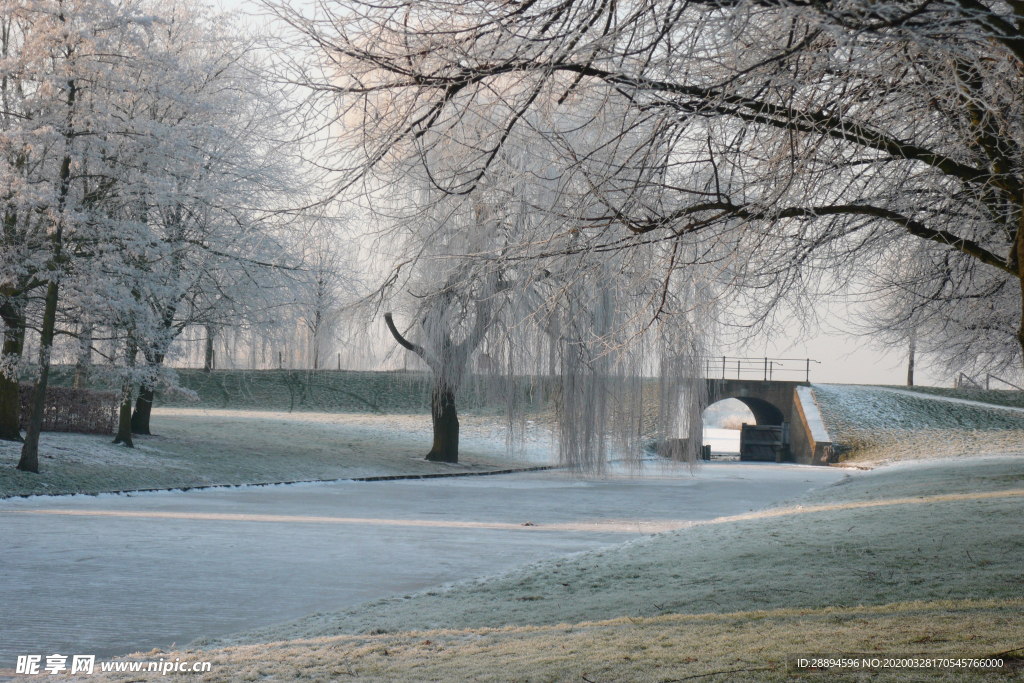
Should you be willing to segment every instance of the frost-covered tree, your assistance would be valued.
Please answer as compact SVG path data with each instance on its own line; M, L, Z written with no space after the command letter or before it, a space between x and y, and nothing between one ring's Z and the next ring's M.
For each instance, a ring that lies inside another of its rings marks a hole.
M515 143L503 146L488 173L467 193L436 187L439 177L457 183L462 164L457 158L445 159L446 174L424 175L415 156L395 160L402 180L383 184L394 214L384 216L387 243L405 245L382 271L388 276L380 291L390 305L401 305L412 341L396 325L390 313L384 317L394 339L429 365L434 379L431 400L435 441L427 459L456 462L458 446L456 395L470 371L475 350L487 348L484 369L490 392L507 400L510 419L518 416L519 382L535 368L546 338L549 371L559 370L559 379L536 389L549 392L560 416L559 452L566 466L599 472L609 460L613 444L621 452L638 456L643 436L643 378L659 370L659 362L693 354L695 338L683 349L658 346L679 329L681 318L694 311L683 302L677 283L665 278L656 264L664 245L646 245L628 252L593 247L587 235L567 230L561 216L572 215L592 180L562 170L560 159L543 146L531 146L531 136L515 132ZM666 410L660 425L674 437L683 422L677 410ZM574 136L575 119L569 115L559 122L566 137ZM675 381L665 404L679 405L679 383ZM589 141L595 156L606 137ZM686 397L699 400L693 383L687 387ZM403 191L416 176L420 179L411 191ZM605 154L605 163L614 163L614 155Z
M168 130L163 143L168 149L168 161L160 165L160 176L146 198L152 230L167 256L155 262L147 277L157 284L148 290L145 301L158 325L151 341L142 347L146 368L132 420L132 430L147 435L154 390L167 379L163 363L174 341L189 325L203 324L209 332L225 326L258 323L284 301L292 282L285 274L299 257L292 249L289 224L291 220L278 214L302 191L300 174L288 145L280 143L283 111L280 98L267 81L262 61L267 57L255 48L255 41L228 16L214 14L197 5L183 3L159 8L160 23L154 39L171 58L169 73L149 73L139 87L145 109Z
M1014 382L1021 377L1021 350L1014 336L1020 321L1015 307L1018 290L1014 279L997 270L937 245L909 244L903 249L886 252L859 287L859 332L884 349L907 349L909 353L908 382L912 384L915 360L928 359L931 373L951 380L963 373L973 377L983 377L989 374Z
M117 162L116 154L130 144L133 133L117 120L108 104L126 88L126 64L142 58L143 24L131 9L101 2L15 0L4 4L5 52L3 66L5 126L0 181L7 190L5 213L21 263L5 263L6 303L12 308L25 310L24 296L32 289L44 290L31 414L19 469L38 472L38 441L57 319L61 284L76 256L71 243L100 245L110 224L105 204L115 183L109 171ZM19 335L21 331L5 323L5 335ZM16 361L12 357L6 365L13 371ZM16 371L6 377L16 385Z
M289 249L281 243L287 221L274 219L275 202L287 193L289 157L279 143L277 97L263 89L256 52L226 20L187 3L168 5L98 0L17 0L3 4L3 137L0 141L0 175L4 180L5 247L0 275L0 308L5 316L4 397L16 389L25 330L40 331L33 406L20 468L37 472L38 436L55 332L83 329L116 350L108 353L123 386L120 440L131 442L127 422L134 384L141 386L133 428L148 434L153 391L160 382L174 383L161 364L177 334L194 321L217 320L218 311L259 311L267 297L250 296L251 290L274 291L271 274L287 260ZM19 437L16 418L3 411L4 431Z
M817 4L783 0L739 0L681 3L663 0L623 6L596 0L495 4L472 2L354 2L317 15L280 4L275 10L318 50L319 90L336 93L347 133L337 165L350 184L414 147L442 191L466 194L491 173L501 151L525 128L561 159L563 169L590 183L563 224L593 235L588 248L612 250L657 242L703 243L708 249L696 259L715 270L720 292L731 292L730 316L752 323L771 323L781 304L801 309L800 295L815 296L823 271L839 286L879 255L921 241L956 252L1022 288L1024 180L1021 163L1024 21L1013 3L955 0L915 4L854 0ZM576 135L566 137L558 126L539 126L537 112L553 101L576 106ZM456 171L438 162L431 150L460 145L469 156ZM614 163L579 140L603 138L602 152L615 148ZM607 135L611 111L623 122L620 136ZM1012 307L1019 326L1023 300L1018 292ZM482 131L471 144L462 132L468 128Z
M485 259L475 264L463 255L485 253L497 248L515 231L515 225L492 204L484 191L448 202L416 201L433 193L432 188L402 196L409 202L401 214L419 213L418 219L411 215L398 219L399 230L389 230L388 234L401 237L402 249L389 255L399 257L398 264L380 291L388 305L384 320L391 334L399 344L419 357L431 370L433 381L430 400L433 429L433 443L426 460L458 463L459 435L456 395L470 370L472 356L483 341L504 304L508 283L503 280L509 273ZM396 326L391 311L397 304L408 318L414 341L410 341Z
M671 275L684 261L708 257L708 249L694 249L692 242L618 238L610 232L623 216L605 214L628 196L656 207L664 202L656 179L664 177L670 146L660 142L641 164L634 152L655 135L661 124L623 102L575 86L572 77L555 78L558 88L531 90L513 77L503 77L466 95L474 106L449 117L443 106L422 108L417 89L393 87L386 71L351 61L318 31L334 19L317 24L282 6L281 13L309 42L285 77L307 91L310 117L322 123L318 160L331 170L338 198L360 197L382 224L375 251L388 255L381 264L383 308L400 314L389 323L394 339L430 364L436 385L432 394L436 445L428 458L454 458L458 415L453 402L475 349L487 347L488 367L498 367L508 380L536 365L534 357L545 348L550 371L558 367L563 385L555 401L562 413L560 451L568 465L597 470L607 461L610 415L640 388L639 378L664 366L685 367L680 355L693 355L702 342L679 344L675 331L707 329L685 320L706 302L690 297L702 289ZM718 250L709 259L727 277L742 260ZM404 117L434 119L436 126L401 134ZM697 424L679 419L676 398L666 398L666 425ZM640 433L640 420L617 419L634 437ZM423 23L443 32L444 19L432 14ZM619 439L636 456L640 438ZM526 97L521 108L502 90ZM361 43L378 35L370 31L356 41ZM457 88L449 94L463 102Z
M302 267L296 274L296 292L297 302L301 309L301 321L308 335L308 348L311 370L324 369L329 358L347 294L345 285L349 275L348 260L342 252L344 242L341 236L339 222L321 218L308 227L301 241L304 254Z

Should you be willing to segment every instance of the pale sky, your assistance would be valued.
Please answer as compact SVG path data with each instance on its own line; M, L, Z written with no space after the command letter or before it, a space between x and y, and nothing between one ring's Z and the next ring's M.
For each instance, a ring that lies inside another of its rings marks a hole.
M793 358L809 358L820 361L820 364L812 364L810 379L815 383L839 383L906 385L907 351L905 347L895 348L885 353L868 345L865 339L836 332L821 332L815 336L804 340L780 340L761 349L759 354L748 348L748 355ZM915 375L915 384L938 385L936 379L928 375L926 366L918 359Z

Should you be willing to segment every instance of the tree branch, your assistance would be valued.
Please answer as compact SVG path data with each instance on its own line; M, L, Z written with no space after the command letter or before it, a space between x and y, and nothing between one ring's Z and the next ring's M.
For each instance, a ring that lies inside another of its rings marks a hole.
M400 345L416 354L427 361L425 349L421 346L407 340L398 330L393 321L392 313L388 312L383 315L388 328L394 338Z

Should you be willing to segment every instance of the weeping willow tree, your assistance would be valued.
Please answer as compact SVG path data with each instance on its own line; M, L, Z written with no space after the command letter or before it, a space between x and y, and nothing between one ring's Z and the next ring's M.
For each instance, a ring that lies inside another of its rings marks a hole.
M375 248L379 254L393 248L387 282L377 293L389 311L382 316L395 342L424 362L432 372L431 409L434 439L427 460L458 462L459 427L456 396L473 369L491 397L505 404L510 447L520 433L527 403L547 402L557 415L559 462L574 471L598 473L614 459L638 464L649 441L679 440L670 455L693 463L702 439L701 413L708 400L702 370L712 338L715 282L727 269L707 267L707 249L698 242L608 244L601 233L587 234L571 226L583 223L575 202L585 178L568 174L554 164L559 160L526 144L503 150L501 182L482 180L470 194L442 193L428 180L401 194L391 185L391 213L377 212L387 226ZM532 385L529 400L523 389L524 382Z
M291 22L304 49L285 78L304 88L312 119L324 120L317 157L336 181L332 197L361 204L367 216L367 250L374 262L368 273L380 282L367 297L375 325L385 324L397 348L423 362L432 373L431 410L435 438L427 459L458 462L458 392L486 348L486 381L492 394L505 400L512 442L524 408L520 385L547 367L543 392L557 415L559 461L576 471L599 472L618 457L638 463L645 442L680 438L674 457L693 462L701 442L700 412L706 401L701 369L714 335L717 299L752 260L756 231L728 244L703 232L664 223L665 235L641 228L637 221L656 221L670 203L666 186L676 184L697 188L710 182L709 172L683 174L672 139L662 136L664 123L608 89L581 88L572 74L556 77L541 88L499 75L484 87L452 87L447 101L424 105L413 88L392 87L385 75L343 51L332 51L322 30L334 31L336 23L312 24L282 6L282 18ZM390 28L375 37L387 41Z
M693 463L703 439L701 414L707 403L707 387L702 371L710 339L708 332L711 313L709 302L700 300L700 289L692 286L694 280L682 281L679 286L650 281L648 268L637 269L637 261L648 266L653 254L633 250L589 268L555 302L561 318L557 335L560 363L558 378L559 463L573 470L601 473L613 459L637 467L651 441L672 446L658 449L668 457Z
M433 433L433 444L425 459L432 461L457 463L459 450L459 425L455 394L462 385L473 353L484 339L494 318L496 304L493 288L488 292L490 282L476 282L477 288L470 287L458 277L458 273L451 273L437 290L425 298L426 302L416 310L423 343L411 342L397 329L390 312L383 315L389 330L400 345L414 353L428 365L433 377L430 399Z
M398 307L409 321L411 333L400 331L390 310L383 317L394 340L428 365L433 377L430 399L434 442L425 459L457 464L459 449L459 426L456 396L468 372L470 360L508 304L508 296L523 284L516 281L519 272L501 259L485 258L473 259L472 255L500 253L512 244L523 227L523 216L494 202L490 193L481 190L456 201L439 201L430 187L421 185L395 205L401 230L387 230L388 243L401 245L399 264L380 292L389 307ZM405 266L409 276L399 279L398 272ZM378 251L389 247L378 244Z
M434 439L426 460L458 463L459 427L455 397L473 368L473 353L484 346L487 353L477 355L476 371L490 397L505 405L510 445L521 430L527 404L548 401L558 420L558 463L577 472L602 473L613 459L637 465L650 441L678 440L679 447L666 451L674 458L693 463L702 438L701 414L708 402L702 370L711 339L707 333L711 307L691 281L657 293L658 286L646 287L620 258L593 264L565 261L559 271L545 270L541 278L514 286L496 275L474 282L465 266L448 275L429 296L421 296L407 331L399 330L390 311L383 316L396 342L423 360L432 372L431 409ZM532 399L527 397L523 383L530 382ZM536 372L546 364L548 373ZM636 250L623 256L637 257Z

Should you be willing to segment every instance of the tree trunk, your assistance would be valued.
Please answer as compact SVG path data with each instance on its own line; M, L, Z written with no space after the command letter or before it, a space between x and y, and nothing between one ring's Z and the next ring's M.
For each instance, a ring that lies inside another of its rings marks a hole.
M908 363L907 386L911 387L914 386L915 353L916 345L915 337L911 336L909 342Z
M1016 252L1016 257L1020 274L1021 302L1021 318L1019 327L1017 333L1017 340L1022 352L1022 363L1024 363L1024 239L1022 239L1022 233L1024 233L1024 212L1022 210L1019 221L1018 234L1014 245Z
M139 394L136 401L134 413L132 413L130 421L130 430L132 434L150 435L150 420L155 391L152 388L140 385Z
M132 391L130 383L126 382L122 389L122 401L120 406L118 428L117 434L113 443L116 444L122 444L127 447L133 448L131 423L132 395Z
M37 379L33 389L30 418L20 459L17 469L38 474L38 446L45 406L45 397L50 366L50 355L53 341L59 290L57 279L52 279L48 282L40 341ZM59 243L61 237L58 232L54 260L58 259L60 254Z
M126 352L125 363L128 371L122 383L121 392L121 401L119 413L118 430L113 444L123 444L127 447L133 448L132 433L132 385L131 370L134 366L139 347L130 336L126 342Z
M84 388L88 381L88 377L91 366L92 354L92 337L93 331L91 326L83 329L81 337L81 348L78 357L76 361L74 383L74 388Z
M1024 362L1024 277L1022 277L1021 282L1022 301L1021 322L1017 332L1017 339L1022 351L1022 362ZM1020 250L1024 253L1024 248Z
M71 163L72 126L77 94L77 88L74 80L69 80L67 105L68 111L67 128L64 132L65 152L59 173L60 185L57 204L58 219L51 237L52 255L48 265L49 275L45 299L38 360L38 374L33 390L31 414L17 470L38 473L38 446L45 406L45 398L51 359L59 292L58 270L62 259L63 233L63 216L70 187Z
M11 378L0 371L0 439L4 440L21 442L20 405L20 395L18 378L16 374ZM9 359L15 364L20 358L23 350L24 334L24 317L12 310L4 310L2 316L6 330L3 347L3 359ZM16 364L11 370L17 373Z
M459 433L459 423L457 415L455 399L455 390L435 385L432 395L433 446L425 459L429 461L452 463L458 463Z
M206 339L203 372L211 372L214 368L214 340L215 332L211 326L206 326Z
M155 387L141 383L134 411L131 417L131 430L132 434L151 435L150 426L151 415L155 394ZM146 357L148 366L154 371L161 366L164 359L163 353L150 351ZM148 381L152 381L151 377Z

